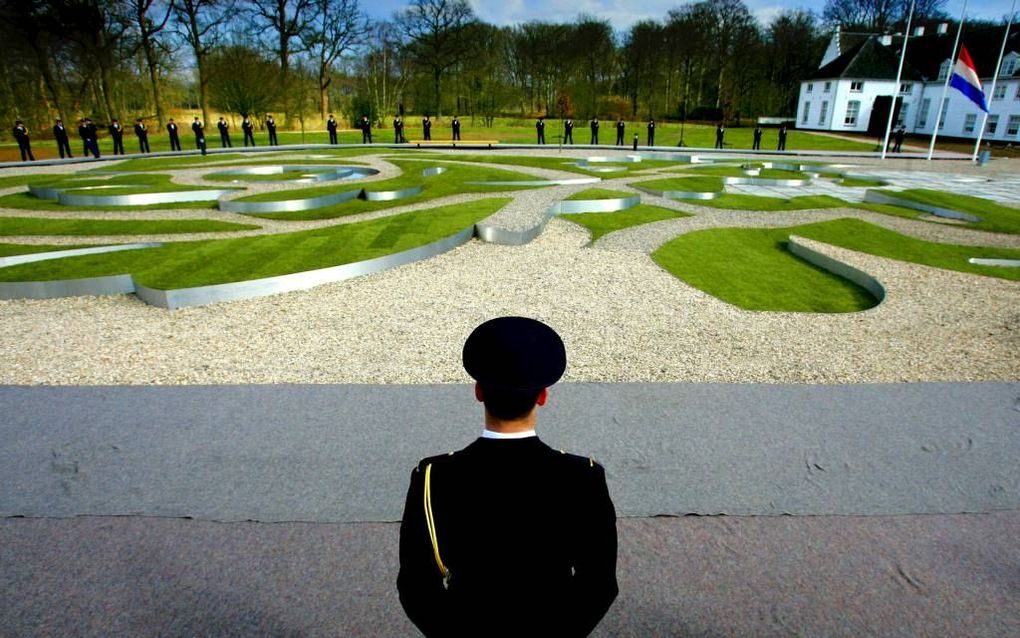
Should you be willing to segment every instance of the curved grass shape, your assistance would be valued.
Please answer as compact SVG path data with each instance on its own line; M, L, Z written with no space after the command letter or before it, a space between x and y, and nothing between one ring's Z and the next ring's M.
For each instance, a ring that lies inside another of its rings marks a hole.
M661 191L704 192L719 192L724 190L724 186L720 177L712 176L694 176L692 177L679 177L637 182L633 186Z
M761 179L807 179L811 176L799 171L792 171L780 169L766 168L761 168L758 175L750 176L746 175L741 166L719 166L700 166L692 167L686 171L692 174L717 176L724 177L753 177Z
M69 247L65 245L37 245L0 243L0 257L4 257L16 255L21 255L44 252L49 252L65 250ZM81 248L92 247L91 243L90 245L75 245L74 248Z
M29 179L28 185L60 189L66 192L77 192L90 195L123 195L139 193L187 191L200 190L207 187L171 183L171 176L163 174L144 174L118 175L100 178L86 172L64 176L47 176L42 179ZM97 206L70 206L61 204L56 201L37 197L27 192L21 192L0 197L0 207L28 210L71 211L110 211L123 210L130 211L193 208L209 209L215 207L215 201L206 201L120 206L103 205ZM94 186L116 186L116 188L106 188L95 190L80 190Z
M466 203L406 213L380 219L300 232L229 239L168 243L159 248L60 259L0 269L0 281L40 281L85 278L130 273L138 283L147 287L166 290L257 279L328 267L374 258L420 246L454 234L489 216L508 203L510 199L490 198Z
M589 176L602 176L606 174L590 168L578 167L576 158L489 155L471 155L428 153L421 153L417 158L442 161L471 162L539 168L583 174ZM612 173L613 178L623 177L630 173L650 169L676 166L682 163L666 160L643 160L642 162L632 163L628 162L612 163L612 165L621 169Z
M859 177L846 177L844 176L834 182L838 185L845 187L876 187L887 186L888 182L879 179L875 179Z
M258 225L242 224L212 220L193 219L189 220L109 220L79 219L52 219L9 217L0 217L0 236L64 235L69 236L84 236L172 234L213 232L227 232L259 229Z
M639 204L626 210L610 213L587 213L558 215L562 218L580 225L589 230L593 242L605 235L615 231L634 226L665 220L692 216L685 213L664 208L643 204Z
M985 231L1013 234L1020 234L1020 208L1008 207L989 199L926 189L913 189L902 191L876 191L882 194L949 209L973 215L980 218L981 222L961 224L967 227Z
M568 201L588 200L617 199L632 197L636 194L634 192L622 191L600 188L591 188L577 193L565 199Z

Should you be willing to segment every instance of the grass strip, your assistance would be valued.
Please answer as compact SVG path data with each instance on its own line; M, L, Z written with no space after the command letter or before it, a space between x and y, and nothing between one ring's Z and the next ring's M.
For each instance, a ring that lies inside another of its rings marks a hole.
M967 227L985 231L1013 234L1020 234L1020 208L1008 207L989 199L928 189L913 189L902 191L877 191L885 195L905 199L973 215L981 218L981 222L961 224Z
M691 215L681 212L645 204L639 204L626 210L609 213L576 213L559 215L564 219L578 224L589 230L593 242L605 235L615 231L634 226L670 219L687 217Z
M587 200L620 199L635 196L633 192L622 191L600 188L592 188L574 194L567 198L567 201Z
M56 251L90 247L93 245L77 245L72 246L62 245L45 245L0 243L0 257Z
M680 177L638 182L635 186L661 191L704 192L721 192L724 188L721 177L711 176L696 176L692 177Z
M258 225L242 224L212 220L193 219L175 220L110 220L80 219L50 219L11 217L0 217L0 236L59 235L81 236L96 235L142 235L240 231L258 229Z

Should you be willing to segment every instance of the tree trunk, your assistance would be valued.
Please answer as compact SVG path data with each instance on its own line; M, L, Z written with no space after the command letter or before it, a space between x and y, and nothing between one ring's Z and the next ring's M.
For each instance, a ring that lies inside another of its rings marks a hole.
M205 70L205 54L199 55L196 50L196 61L198 69L199 79L199 96L200 106L202 113L202 120L203 126L207 126L210 122L210 118L208 108L208 100L207 96L208 88L208 82Z
M436 118L438 119L441 115L441 99L440 86L441 70L438 68L434 68L433 71Z
M143 33L142 42L151 83L156 114L160 132L164 129L165 124L158 79L158 72L154 48L153 50L151 39L147 33Z
M108 123L114 118L114 109L112 104L109 77L109 69L105 62L100 62L99 68L100 72L100 81L101 93Z
M289 77L289 43L287 38L281 30L280 37L280 53L281 75L282 93L283 97L284 127L289 129L290 123L290 100Z
M60 88L53 75L49 55L33 44L33 49L36 55L37 63L38 67L53 106L56 110L60 119L65 121L65 116L63 103L60 97Z

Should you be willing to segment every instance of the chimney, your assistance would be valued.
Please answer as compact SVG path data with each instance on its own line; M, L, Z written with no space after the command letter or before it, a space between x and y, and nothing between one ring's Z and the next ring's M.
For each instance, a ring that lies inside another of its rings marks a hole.
M914 34L913 32L914 37L919 37L924 35L925 31L925 27L923 26L919 26L914 29Z
M892 35L883 35L879 37L879 43L885 46L890 46L892 43Z
M946 35L948 31L948 27L949 27L948 23L943 22L938 24L937 29L937 35Z

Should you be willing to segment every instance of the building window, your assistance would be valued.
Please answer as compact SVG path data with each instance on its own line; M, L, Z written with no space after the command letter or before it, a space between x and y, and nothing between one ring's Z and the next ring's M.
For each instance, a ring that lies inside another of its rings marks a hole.
M896 125L898 127L903 127L906 125L910 103L904 102L901 106L897 120Z
M916 124L916 128L922 129L926 127L927 124L928 114L930 107L931 98L926 98L922 100L920 111L919 109Z
M1007 130L1006 132L1008 136L1017 136L1020 131L1020 115L1010 115L1007 124Z
M826 81L824 85L824 92L828 94L831 90L831 85L832 85L831 81Z
M808 93L812 93L813 89L813 83L808 83L807 85L806 92Z
M986 122L985 131L985 135L991 136L995 135L999 119L999 115L989 115Z
M860 92L863 90L864 82L862 81L852 81L850 85L850 92Z
M900 94L908 94L912 93L913 87L913 83L902 83L900 86Z
M995 101L1004 100L1006 93L1006 85L1002 84L998 84L995 88L992 98L994 102Z
M1019 66L1020 68L1020 56L1013 54L1011 54L1003 60L1000 76L1011 77L1016 71Z
M939 81L944 81L948 77L951 66L951 60L945 60L940 67L938 78Z
M1020 84L1018 84L1016 94L1014 99L1017 101L1020 101Z
M849 101L847 105L847 109L844 122L844 126L856 126L858 120L861 101Z
M802 124L806 124L809 118L811 102L804 102L804 105L802 117Z
M827 117L828 105L829 105L828 101L824 101L821 103L821 107L818 124L820 125L824 125Z
M949 98L945 98L942 103L942 107L939 118L938 127L941 131L944 127L948 110L949 104Z
M966 115L964 124L963 128L963 132L967 134L974 134L976 126L977 113L971 113Z

